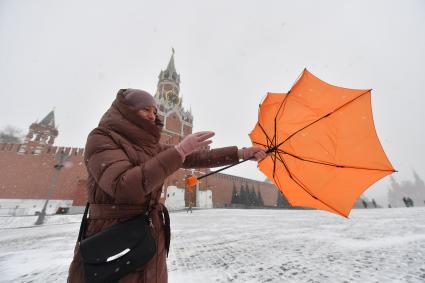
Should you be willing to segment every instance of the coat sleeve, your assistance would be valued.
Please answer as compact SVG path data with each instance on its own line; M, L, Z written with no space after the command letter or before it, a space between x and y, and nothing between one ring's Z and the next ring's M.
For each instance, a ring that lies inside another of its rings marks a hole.
M188 156L186 158L182 166L184 168L207 168L218 167L233 164L239 162L238 153L238 149L235 145L230 147L226 147L208 150L199 150L194 152Z
M226 147L207 150L198 150L187 156L182 166L184 168L208 168L224 166L236 163L239 161L238 154L238 148L235 146ZM166 150L174 146L167 145L163 146L163 150Z
M174 147L166 149L147 161L139 165L132 164L125 152L108 137L100 134L96 134L89 137L87 142L85 158L87 169L101 189L118 201L125 202L131 201L140 196L140 194L145 195L159 188L166 178L177 170L182 166L182 161L180 155Z

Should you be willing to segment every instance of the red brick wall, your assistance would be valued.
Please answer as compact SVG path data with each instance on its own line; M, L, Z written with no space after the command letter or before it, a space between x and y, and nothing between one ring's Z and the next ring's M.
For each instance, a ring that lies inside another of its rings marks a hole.
M222 207L226 205L231 203L232 194L233 190L233 184L235 184L236 190L239 192L242 185L246 186L247 183L250 190L254 187L254 190L258 193L260 190L265 206L275 206L277 198L277 191L276 187L272 184L258 181L236 176L219 173L210 176L200 181L204 181L204 186L211 190L213 193L213 203L215 207Z
M77 183L77 187L74 194L73 199L73 205L76 206L83 206L86 204L87 200L87 191L86 187L87 181L86 179L80 179Z
M192 127L185 125L183 127L183 132L184 136L188 135L192 133Z
M2 146L0 146L0 198L19 199L27 199L32 198L39 199L43 199L47 198L49 190L52 185L54 176L58 172L54 167L57 162L54 154L45 153L40 155L25 154L21 155L17 154L18 146L16 146L10 150L6 147L2 150ZM55 187L51 196L52 199L75 199L76 195L81 188L78 184L79 180L85 180L87 177L85 166L83 162L82 151L75 154L75 149L68 148L66 151L71 153L70 157L67 161L68 167L60 170Z
M20 145L8 145L0 144L0 198L13 199L45 199L48 195L48 191L52 183L54 176L57 172L53 167L57 163L54 153L64 149L66 153L70 153L69 164L72 165L62 169L58 176L56 187L51 197L53 199L69 199L73 200L73 205L80 206L85 204L87 199L86 190L86 183L87 175L85 166L83 160L83 150L79 149L48 147L44 153L40 155L33 155L29 154L21 155L17 153ZM215 207L223 207L230 204L234 183L238 192L242 184L248 184L250 190L253 186L256 191L261 190L262 197L265 205L272 206L276 205L277 194L275 187L271 184L225 174L218 173L201 180L200 185L200 190L207 189L213 191L213 202ZM191 170L180 169L164 181L164 188L173 185L181 188L185 187L184 180L187 174L191 174ZM202 169L203 173L208 172L208 169ZM191 201L195 202L194 196Z
M179 116L174 112L172 113L166 117L166 129L176 133L181 133L181 122Z

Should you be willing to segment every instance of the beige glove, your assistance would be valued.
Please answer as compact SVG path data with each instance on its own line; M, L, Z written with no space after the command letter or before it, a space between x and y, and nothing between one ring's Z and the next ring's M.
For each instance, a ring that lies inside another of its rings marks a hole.
M238 150L238 157L241 159L248 159L254 157L254 158L257 162L260 161L266 157L267 157L267 154L265 149L258 147L249 147L247 148L243 148Z
M202 132L195 133L187 136L178 144L175 147L181 156L183 160L184 161L186 157L196 150L206 146L212 143L212 140L208 140L215 135L215 133L210 131L204 131Z

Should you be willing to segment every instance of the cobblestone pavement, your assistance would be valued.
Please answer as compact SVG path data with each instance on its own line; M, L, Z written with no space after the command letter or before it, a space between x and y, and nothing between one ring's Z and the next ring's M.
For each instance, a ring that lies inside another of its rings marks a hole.
M171 212L172 231L172 244L168 261L169 283L214 282L393 282L425 282L425 208L412 208L353 210L349 220L326 212L307 210L235 210L231 209L195 210L192 215L185 212ZM9 228L0 225L0 282L66 282L67 270L71 259L81 217L77 215L64 221L58 221L55 225L51 218L45 226L26 228ZM16 227L16 222L8 225Z
M169 266L171 282L425 282L425 208L406 209L408 208L393 209L353 210L349 220L324 212L312 211L252 210L221 210L195 211L194 216L183 213L173 215L173 247L170 254Z

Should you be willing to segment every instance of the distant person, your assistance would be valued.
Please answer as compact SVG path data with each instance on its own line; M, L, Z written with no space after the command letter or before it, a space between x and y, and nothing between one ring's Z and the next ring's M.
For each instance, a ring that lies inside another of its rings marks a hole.
M190 201L187 208L187 214L190 210L190 213L192 213L192 202Z
M408 207L409 206L408 201L406 197L402 197L404 198L402 199L406 207Z
M188 202L188 206L187 206L186 211L188 214L189 210L192 214L192 199L193 189L193 185L188 183L188 182L192 176L193 175L189 174L185 176L185 181L187 192L189 198Z
M88 174L87 185L88 201L90 205L89 221L83 237L88 237L100 232L113 225L143 214L147 207L153 226L153 233L157 246L155 256L145 265L121 278L120 282L167 282L166 254L169 243L169 227L164 220L168 216L167 209L159 201L164 180L180 168L209 168L237 163L240 159L253 157L258 161L267 156L262 148L251 147L240 149L234 146L209 150L204 148L212 142L213 132L206 131L187 135L178 145L164 145L159 142L163 125L157 114L157 105L152 95L144 91L135 89L121 89L110 107L102 117L98 125L88 136L84 154L84 158ZM68 283L84 282L82 260L78 243L74 252L74 257L70 266Z
M362 203L364 207L365 208L369 207L368 206L366 201L362 199Z
M414 204L413 200L409 197L408 198L409 207L413 207L414 205Z
M377 209L377 205L374 199L372 199L372 203L375 209L376 207Z
M413 200L409 197L403 197L403 202L404 202L406 207L413 207L414 205L414 204Z

